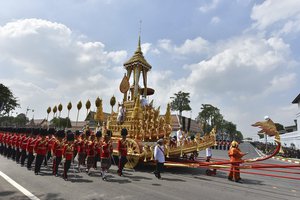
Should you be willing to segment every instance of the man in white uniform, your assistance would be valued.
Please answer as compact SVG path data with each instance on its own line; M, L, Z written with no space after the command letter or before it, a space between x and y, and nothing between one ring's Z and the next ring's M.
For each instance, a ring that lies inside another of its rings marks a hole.
M157 144L154 149L154 159L156 162L156 171L154 172L155 176L159 179L161 179L161 174L160 174L163 169L165 160L164 149L164 145L163 147L164 142L163 139L159 139L157 142Z
M177 146L180 146L180 141L181 141L183 137L182 128L180 127L176 134L177 140Z

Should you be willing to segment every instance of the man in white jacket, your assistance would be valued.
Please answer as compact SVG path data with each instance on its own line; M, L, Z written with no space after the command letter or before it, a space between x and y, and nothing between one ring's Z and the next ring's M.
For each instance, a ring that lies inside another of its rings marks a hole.
M154 172L155 176L159 179L161 179L161 175L160 174L163 169L165 160L164 149L164 141L163 139L159 139L157 142L157 144L154 149L154 158L156 162L156 171Z

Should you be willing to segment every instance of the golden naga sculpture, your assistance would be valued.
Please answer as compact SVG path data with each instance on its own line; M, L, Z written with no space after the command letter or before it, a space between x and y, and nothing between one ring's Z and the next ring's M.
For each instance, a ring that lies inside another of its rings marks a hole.
M124 76L119 87L121 93L123 93L123 101L118 103L118 112L112 112L107 121L107 128L113 131L112 139L114 144L116 144L118 139L121 137L120 132L122 128L126 128L128 131L127 143L128 155L128 162L125 167L131 168L135 167L140 162L147 162L153 160L153 152L157 139L161 138L165 138L165 153L167 158L177 158L186 156L189 153L193 153L211 146L215 144L216 131L214 128L212 131L201 138L200 136L191 141L184 138L175 145L171 143L172 126L170 105L168 103L165 115L160 115L160 107L156 108L154 106L154 99L149 104L147 97L154 94L155 90L147 86L147 73L153 68L145 59L141 50L140 41L139 37L138 47L133 56L123 65L127 72ZM142 82L144 87L142 88L139 84L141 75L143 79ZM114 155L118 155L118 151L114 150Z
M262 130L259 131L259 133L263 133L269 136L274 136L275 139L274 139L277 144L278 145L280 149L279 152L282 153L283 153L283 150L281 144L279 131L278 133L275 123L268 117L265 117L267 118L263 121L260 121L253 124L251 126L258 127Z

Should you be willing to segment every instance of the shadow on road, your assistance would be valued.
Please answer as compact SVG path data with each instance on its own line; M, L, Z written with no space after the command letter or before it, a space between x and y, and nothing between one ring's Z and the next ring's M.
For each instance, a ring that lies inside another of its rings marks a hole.
M17 192L11 191L3 191L5 192L0 192L0 197L9 196L16 193Z

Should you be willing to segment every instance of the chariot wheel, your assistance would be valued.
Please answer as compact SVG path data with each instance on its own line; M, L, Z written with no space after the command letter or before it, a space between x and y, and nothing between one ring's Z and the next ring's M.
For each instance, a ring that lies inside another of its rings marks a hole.
M125 168L133 169L138 163L139 161L141 152L139 144L135 141L135 140L127 138L127 158L128 162L125 164Z

